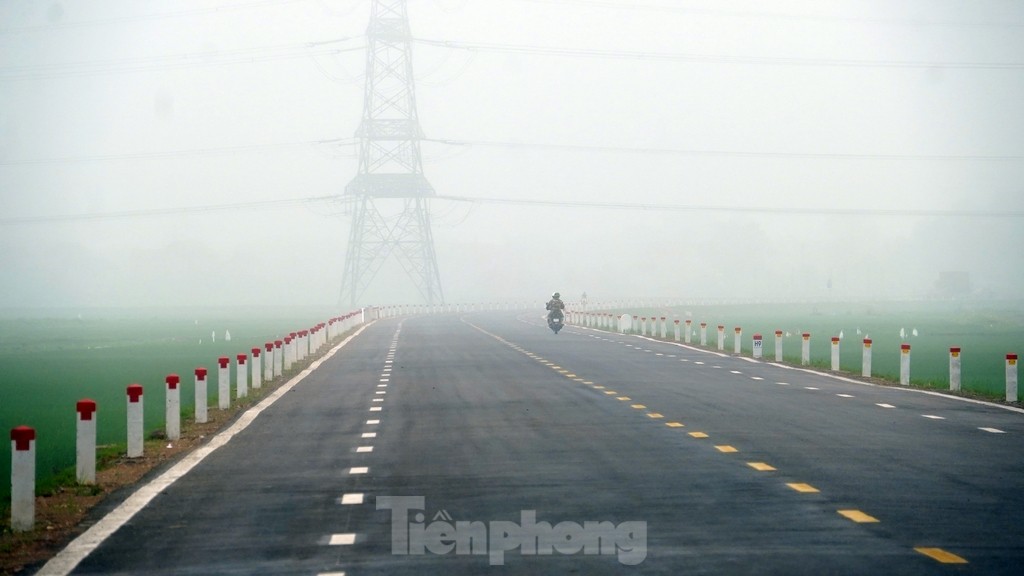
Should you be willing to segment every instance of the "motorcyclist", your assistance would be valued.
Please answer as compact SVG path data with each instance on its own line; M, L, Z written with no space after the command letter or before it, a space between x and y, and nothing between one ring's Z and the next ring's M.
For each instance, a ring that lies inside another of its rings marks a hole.
M560 298L560 293L556 292L552 295L552 299L546 303L546 308L548 311L548 321L556 317L562 317L565 306L563 302Z

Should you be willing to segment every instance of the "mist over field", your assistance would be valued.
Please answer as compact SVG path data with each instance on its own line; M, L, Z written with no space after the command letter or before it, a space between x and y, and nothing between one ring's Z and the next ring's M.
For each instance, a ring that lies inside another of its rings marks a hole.
M768 299L772 300L1017 299L1024 279L1024 106L1024 4L1000 0L891 2L715 1L409 0L424 173L440 197L430 203L436 253L447 302L540 301L554 291L599 301L630 297ZM337 305L352 219L344 188L356 174L370 2L364 0L31 2L0 2L0 308ZM364 304L422 301L399 263L389 261L360 300Z

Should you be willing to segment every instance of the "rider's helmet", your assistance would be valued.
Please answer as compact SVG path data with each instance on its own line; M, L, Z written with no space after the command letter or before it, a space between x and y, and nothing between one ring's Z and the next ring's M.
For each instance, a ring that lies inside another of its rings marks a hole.
M556 292L555 292L552 297L555 299L559 299L560 297L560 293Z

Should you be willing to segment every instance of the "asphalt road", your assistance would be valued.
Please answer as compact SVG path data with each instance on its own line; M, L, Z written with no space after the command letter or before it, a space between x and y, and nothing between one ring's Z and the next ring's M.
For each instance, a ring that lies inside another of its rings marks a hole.
M78 564L74 574L627 574L1019 574L1024 566L1024 413L895 388L868 386L805 371L641 338L572 327L555 336L544 327L540 314L478 313L381 320L370 326L184 476L168 486Z

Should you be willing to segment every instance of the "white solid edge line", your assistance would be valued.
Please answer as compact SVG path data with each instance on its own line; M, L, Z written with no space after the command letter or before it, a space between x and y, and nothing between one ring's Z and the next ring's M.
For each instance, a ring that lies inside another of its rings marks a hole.
M362 327L256 405L245 412L230 427L216 435L207 443L188 454L168 470L138 489L124 501L95 524L68 544L64 549L52 558L37 572L37 576L63 576L69 574L98 546L148 504L153 498L191 470L215 450L229 442L232 438L251 424L257 416L367 328L376 321L371 321Z

